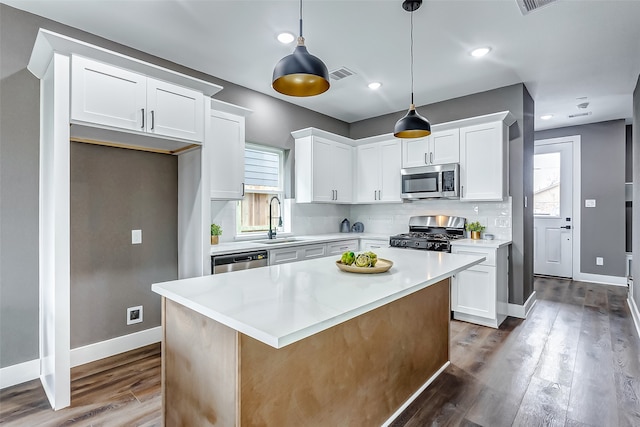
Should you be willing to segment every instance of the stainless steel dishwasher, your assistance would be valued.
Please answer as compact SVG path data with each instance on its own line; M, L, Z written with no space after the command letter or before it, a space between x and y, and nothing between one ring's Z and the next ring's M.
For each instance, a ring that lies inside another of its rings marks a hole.
M211 256L211 268L212 274L218 274L222 273L249 269L261 267L268 265L268 251L264 250L257 250L259 251L254 251Z

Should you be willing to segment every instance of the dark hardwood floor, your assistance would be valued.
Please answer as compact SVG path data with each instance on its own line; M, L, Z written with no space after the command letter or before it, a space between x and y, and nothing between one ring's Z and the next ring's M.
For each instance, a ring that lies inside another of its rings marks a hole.
M498 330L455 321L451 325L451 365L392 423L393 427L437 426L640 426L640 345L626 301L626 288L536 277L537 303L527 320L508 318ZM0 394L0 426L161 426L160 363L160 345L154 345L72 369L72 407L56 412L50 410L39 381L34 381L2 390Z

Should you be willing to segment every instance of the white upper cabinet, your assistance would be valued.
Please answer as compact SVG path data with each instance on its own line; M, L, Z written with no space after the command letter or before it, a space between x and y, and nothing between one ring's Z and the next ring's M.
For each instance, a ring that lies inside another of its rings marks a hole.
M244 196L244 175L245 169L244 165L245 145L245 116L233 114L211 109L211 133L209 155L210 198L222 200L241 200Z
M494 121L460 128L460 199L468 201L494 201L503 200L508 194L508 127L504 121Z
M329 203L351 203L353 199L353 169L354 147L336 140L346 138L313 129L306 129L292 133L295 137L296 201L300 203L322 202Z
M405 168L452 163L458 163L460 158L459 135L458 127L454 129L440 130L434 130L430 136L424 138L408 139L402 139L402 167Z
M201 92L156 79L118 67L106 64L79 56L72 55L71 101L71 122L131 132L147 134L202 143L204 138L204 97Z
M359 203L401 202L400 194L401 190L401 177L400 173L401 163L401 149L400 140L396 139L361 145L356 148L356 174L355 201Z

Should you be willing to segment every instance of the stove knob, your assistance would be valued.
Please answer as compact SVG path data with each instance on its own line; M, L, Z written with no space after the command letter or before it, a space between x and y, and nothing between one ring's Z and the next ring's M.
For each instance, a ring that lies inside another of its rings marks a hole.
M406 247L407 243L407 241L402 241L401 244L401 246Z
M421 246L420 245L420 243L421 242L418 241L414 242L414 246L417 247Z

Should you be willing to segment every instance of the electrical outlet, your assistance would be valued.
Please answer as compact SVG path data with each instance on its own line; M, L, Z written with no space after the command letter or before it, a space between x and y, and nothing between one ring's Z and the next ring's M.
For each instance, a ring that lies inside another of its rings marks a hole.
M132 244L141 244L142 242L142 230L132 230L131 232Z
M127 308L127 325L135 324L137 323L141 323L143 320L143 306L139 306L131 307Z
M601 266L603 266L604 262L603 261L603 257L596 257L596 265Z
M587 208L592 207L596 207L596 200L594 199L585 199L585 207Z

